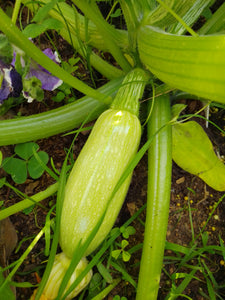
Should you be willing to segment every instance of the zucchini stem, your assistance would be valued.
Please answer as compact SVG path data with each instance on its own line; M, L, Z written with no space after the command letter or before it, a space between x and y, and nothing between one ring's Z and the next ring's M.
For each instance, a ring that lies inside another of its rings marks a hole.
M148 138L154 137L153 141L149 148L148 165L148 186L147 205L144 240L139 277L136 300L153 300L157 298L164 253L169 212L170 194L171 181L172 159L172 143L171 126L167 125L170 120L170 101L168 95L161 95L155 102L153 110L148 125ZM161 128L160 132L157 135L156 132Z
M113 109L119 109L128 111L137 116L139 115L139 99L141 99L146 85L149 79L149 74L145 71L144 70L139 68L135 68L127 74L122 83L122 85L118 91L111 105L112 110Z

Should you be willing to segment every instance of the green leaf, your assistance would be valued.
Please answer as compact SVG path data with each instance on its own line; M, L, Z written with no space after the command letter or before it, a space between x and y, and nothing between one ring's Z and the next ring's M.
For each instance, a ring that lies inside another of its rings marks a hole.
M32 98L37 100L38 101L42 101L44 97L44 92L42 88L42 84L40 80L39 79L35 77L30 77L32 78L24 78L23 81L23 88L24 92L28 92L29 96Z
M109 274L109 270L101 263L98 263L97 266L99 272L105 280L108 283L112 283L113 281L113 279L110 273Z
M25 215L29 215L33 210L33 209L35 206L35 204L29 207L24 209L23 212Z
M0 34L0 58L3 62L7 63L11 63L11 62L13 58L13 51L12 47L7 38L7 37L2 34Z
M127 239L128 238L130 237L128 236L135 234L136 231L134 227L133 226L129 226L122 231L120 232L122 232L122 236ZM121 228L122 230L122 227Z
M0 179L0 188L2 188L4 186L6 179L5 177L1 178Z
M10 284L8 283L1 289L0 296L1 294L1 299L13 300L17 299L16 298L13 292L10 287ZM2 270L1 272L0 270L0 286L2 285L5 280L3 274Z
M37 179L38 178L43 174L44 170L44 169L34 156L32 156L28 162L28 170L29 174L33 179ZM37 154L44 164L47 164L49 157L47 153L43 151L41 151L37 153Z
M172 106L171 111L172 118L174 121L178 119L181 112L185 109L187 105L183 104L176 104Z
M113 250L111 253L112 257L116 259L118 259L119 256L121 252L121 249L117 249L119 250Z
M122 249L124 249L127 245L128 247L129 242L126 240L122 240L121 245Z
M39 24L30 24L27 26L26 27L23 32L25 36L29 37L30 38L34 38L38 36L46 31L51 29L58 30L62 27L62 23L59 21L55 19L51 18L44 20L43 23Z
M14 150L17 155L22 158L26 160L28 160L33 154L33 148L34 148L36 152L39 148L39 147L36 143L32 142L30 142L26 143L18 144L16 145Z
M35 22L40 22L45 18L47 17L49 12L55 5L59 0L53 0L41 7L35 15L32 21Z
M16 158L15 158L10 157L3 160L3 168L7 173L11 175L12 178L15 183L21 184L25 182L27 177L27 170L26 161Z
M225 49L224 36L220 34L216 35L188 36L182 35L182 36L170 34L164 31L148 26L141 26L138 35L138 46L141 60L150 70L157 77L173 88L179 89L197 96L215 101L220 103L224 103L225 95L225 75L224 71L225 65L225 58L224 53Z
M131 254L129 252L125 251L122 252L122 257L124 262L128 262L130 260L131 256Z
M173 140L172 151L173 159L177 165L179 165L181 168L190 173L198 176L214 189L220 191L225 191L225 166L221 160L217 156L214 151L213 146L208 136L202 127L197 122L193 121L187 121L189 122L175 124L172 128L173 136Z
M119 8L117 9L116 10L113 14L110 15L111 18L115 18L121 16L121 9Z

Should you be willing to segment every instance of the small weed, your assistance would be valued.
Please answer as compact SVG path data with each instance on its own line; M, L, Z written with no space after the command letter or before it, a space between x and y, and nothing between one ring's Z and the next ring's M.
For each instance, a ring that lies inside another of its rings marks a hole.
M113 300L127 300L127 298L125 297L121 297L118 295L117 295L113 297Z
M9 174L10 174L14 182L18 184L21 184L25 182L29 174L31 178L36 179L40 177L44 173L44 168L42 164L46 165L49 159L48 154L43 151L39 151L39 145L33 142L28 142L30 143L25 143L16 145L14 149L15 155L5 158L2 162L2 168Z
M125 249L129 244L130 243L126 240L122 240L120 247L122 248L114 250L113 250L111 254L113 255L111 256L117 260L119 257L121 253L122 257L122 258L124 262L126 262L130 260L131 256L131 254L127 251Z

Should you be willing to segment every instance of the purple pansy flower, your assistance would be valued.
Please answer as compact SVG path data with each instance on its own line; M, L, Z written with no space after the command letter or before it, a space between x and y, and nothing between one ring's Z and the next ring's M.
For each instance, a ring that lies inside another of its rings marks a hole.
M14 52L14 57L12 61L10 66L6 66L1 60L0 63L0 104L10 96L14 97L18 97L23 89L23 96L29 101L27 102L32 102L36 95L41 94L40 91L35 91L35 88L41 90L39 89L45 90L52 91L62 84L62 80L56 77L51 75L51 73L35 62L36 61L31 60L28 73L24 76L26 77L22 79L20 75L15 69L15 62L16 52ZM49 47L42 52L45 54L56 63L60 62L56 52L54 53ZM32 78L36 78L36 83L39 79L40 84L35 87L31 85L29 89L29 81L33 83ZM25 67L25 62L22 56L20 56L21 67Z
M2 104L4 100L9 99L7 98L11 96L14 97L19 97L20 94L22 90L22 79L19 73L11 66L7 68L1 68L0 70L2 78L2 80L0 88L0 104Z
M54 90L62 84L62 80L56 77L51 75L52 74L40 65L32 61L30 67L30 69L26 77L27 78L35 77L41 81L42 85L42 89L50 91L52 91ZM56 63L59 63L60 61L56 52L54 54L53 52L49 47L42 52L45 54L52 60Z

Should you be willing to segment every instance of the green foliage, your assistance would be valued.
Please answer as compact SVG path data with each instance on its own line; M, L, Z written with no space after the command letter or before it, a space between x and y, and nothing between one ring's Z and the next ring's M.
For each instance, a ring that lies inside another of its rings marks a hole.
M8 40L8 39L5 35L1 34L0 35L0 60L2 60L5 64L11 63L13 56L13 49L11 44Z
M132 226L129 226L125 228L122 226L120 229L120 230L122 234L123 238L128 239L130 235L132 235L136 233L136 229Z
M14 300L16 299L15 295L10 287L10 283L8 282L1 291L1 298L4 299L10 300ZM4 282L4 278L2 269L0 269L0 285Z
M49 158L47 153L43 151L39 151L39 145L33 142L28 143L20 144L16 145L14 150L16 154L12 157L8 157L3 160L2 165L3 169L9 174L10 174L12 178L15 183L21 184L25 182L29 173L30 177L34 179L38 178L43 174L44 170L43 166L40 163L35 156L35 151L40 159L46 166Z
M68 84L64 83L58 87L56 95L55 95L51 98L56 102L60 102L64 100L67 103L73 102L76 98L74 93L72 89ZM78 69L78 65L77 65L80 60L80 58L78 57L72 57L66 62L67 61L62 61L62 66L65 70L71 74L75 74L75 73Z
M34 38L51 29L58 30L61 28L62 28L62 24L59 21L52 18L49 18L45 20L41 23L39 24L29 24L23 31L24 35L28 37L29 38Z
M125 249L129 244L130 243L126 240L122 240L120 246L122 248L114 250L111 253L112 257L116 259L116 260L118 259L121 254L122 256L122 258L124 262L128 262L130 260L131 256L131 254L127 251Z
M39 79L35 77L32 77L28 79L27 78L23 80L23 89L24 91L29 93L30 97L37 100L38 101L42 101L44 97L44 92L42 88L42 84L40 80Z
M113 300L127 300L127 298L123 296L121 297L118 295L117 295L113 297Z

